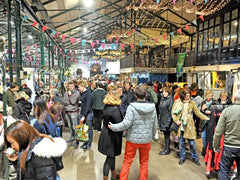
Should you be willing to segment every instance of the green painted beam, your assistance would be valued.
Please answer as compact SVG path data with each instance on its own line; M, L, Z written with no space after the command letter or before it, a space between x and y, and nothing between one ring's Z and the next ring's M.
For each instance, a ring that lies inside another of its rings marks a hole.
M81 3L80 5L74 6L74 7L67 10L54 15L50 17L52 19L64 14L73 10L75 10L75 9L83 6Z
M57 1L55 0L49 0L41 4L46 5L52 2Z

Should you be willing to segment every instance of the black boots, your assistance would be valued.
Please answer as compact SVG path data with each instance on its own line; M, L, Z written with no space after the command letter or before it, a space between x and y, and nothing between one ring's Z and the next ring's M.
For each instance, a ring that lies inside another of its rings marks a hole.
M159 152L159 155L168 155L170 152L170 135L166 134L168 135L164 134L165 140L165 149L163 151Z

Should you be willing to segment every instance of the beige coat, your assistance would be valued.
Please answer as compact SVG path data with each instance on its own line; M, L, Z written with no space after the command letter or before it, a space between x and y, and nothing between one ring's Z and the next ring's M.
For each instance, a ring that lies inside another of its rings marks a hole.
M189 118L187 121L187 123L184 129L184 138L191 139L196 139L195 123L194 122L193 117L193 113L202 120L207 120L208 118L199 111L194 101L190 100L188 106L188 113L187 117ZM181 111L178 113L174 112L175 109L176 111L176 106L180 107L181 105L183 110L183 104L179 99L175 101L173 105L172 112L173 121L176 123L177 121L181 121L182 111ZM180 124L178 132L178 136L180 137L181 130L181 126Z

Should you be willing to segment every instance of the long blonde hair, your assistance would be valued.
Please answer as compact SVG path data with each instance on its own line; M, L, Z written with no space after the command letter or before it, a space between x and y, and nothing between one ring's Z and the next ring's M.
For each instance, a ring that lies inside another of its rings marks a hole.
M120 100L121 94L121 93L116 86L111 86L111 88L108 88L108 92L103 102L105 104L111 105L115 105L119 106L121 103L121 98Z

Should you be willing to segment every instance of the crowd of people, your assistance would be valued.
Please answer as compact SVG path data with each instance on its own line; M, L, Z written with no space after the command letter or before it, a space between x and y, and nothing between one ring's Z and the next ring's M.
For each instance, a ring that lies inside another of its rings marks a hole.
M11 83L7 91L7 106L13 110L8 116L8 128L4 131L3 125L3 117L0 103L0 154L0 162L2 166L5 153L9 160L9 167L14 166L18 179L53 179L60 178L56 172L63 168L62 157L67 147L67 142L72 146L78 146L79 142L76 138L75 127L81 123L88 125L88 141L79 146L85 151L91 148L93 139L94 131L100 134L98 142L98 151L107 157L103 165L103 179L107 180L111 170L111 179L127 180L131 165L138 149L140 154L140 170L139 179L143 180L148 178L148 163L152 140L157 139L158 127L164 136L164 149L160 149L159 155L170 155L171 133L174 146L180 153L179 166L185 162L186 150L186 139L188 142L192 159L196 165L201 166L196 150L195 138L202 138L203 146L201 153L206 164L206 175L215 170L219 171L219 179L227 179L232 165L239 173L240 157L240 135L237 130L240 126L238 107L240 100L240 90L235 93L236 104L232 105L232 101L228 97L228 92L222 91L218 99L214 99L213 91L209 90L203 91L194 82L189 88L186 83L182 88L171 83L163 83L147 81L146 83L136 85L127 80L123 82L118 80L112 81L96 78L68 81L63 91L59 91L59 83L46 92L44 88L44 83L40 81L36 89L34 104L29 101L32 95L32 90L25 85L21 88L18 83ZM126 142L124 159L120 173L115 170L115 158L121 154L123 136L127 137ZM70 130L70 137L65 141L62 137L63 126L68 126ZM56 149L48 153L43 147L47 146ZM14 153L10 155L4 147L13 149ZM36 122L31 122L31 115L36 116ZM0 175L4 176L5 168L0 169ZM14 172L10 171L9 175L14 177Z

